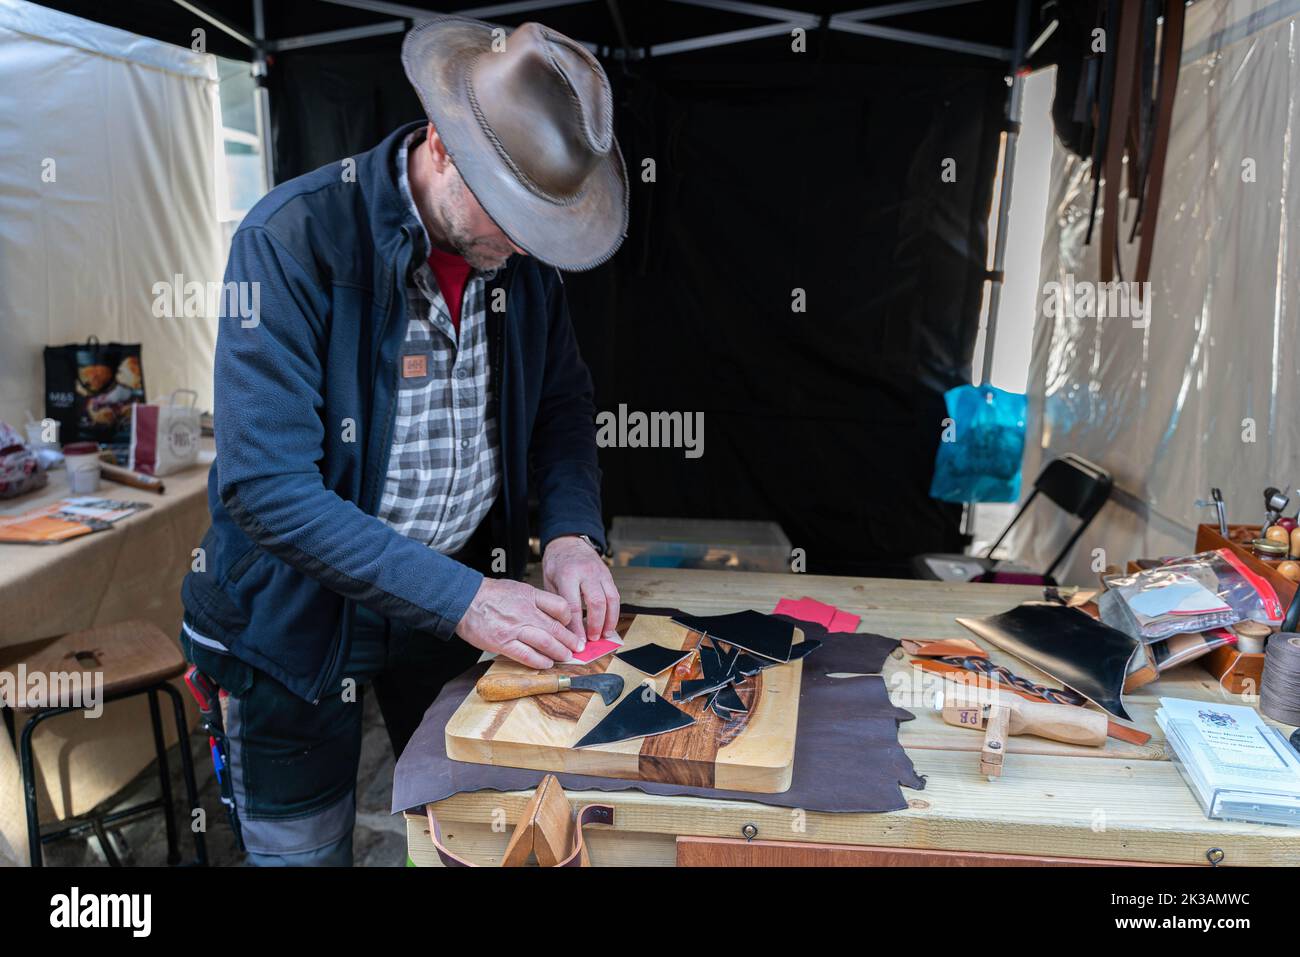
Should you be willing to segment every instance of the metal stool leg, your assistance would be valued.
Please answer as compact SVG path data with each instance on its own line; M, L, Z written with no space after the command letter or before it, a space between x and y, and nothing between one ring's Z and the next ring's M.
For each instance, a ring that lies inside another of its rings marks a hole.
M20 752L20 763L23 782L28 831L30 866L37 868L44 866L40 837L40 826L38 814L33 756L31 746L31 734L37 722L35 715L24 727L21 735Z
M180 746L181 760L189 807L191 812L191 829L193 810L201 807L191 751L187 721L184 708L184 701L178 690L169 683L164 683L158 687L171 697ZM208 865L204 833L200 831L193 831L196 857L196 864L203 866Z
M114 849L104 826L104 821L102 817L95 817L91 823L92 830L110 867L121 867L121 862Z
M161 793L168 848L168 865L176 865L180 861L170 783L170 777L156 686L147 691L159 772ZM187 746L188 742L181 742Z
M69 712L69 708L53 708L35 713L24 727L20 737L19 754L27 819L30 863L32 867L43 867L43 858L32 744L32 735L37 725L47 719Z

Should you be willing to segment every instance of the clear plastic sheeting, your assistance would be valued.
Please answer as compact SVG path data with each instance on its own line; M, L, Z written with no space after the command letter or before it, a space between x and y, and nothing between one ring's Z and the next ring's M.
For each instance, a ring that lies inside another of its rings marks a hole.
M141 342L147 395L161 397L180 387L198 390L202 407L210 407L216 318L178 315L172 288L221 282L225 254L217 212L217 132L220 122L215 58L17 0L0 0L0 418L18 426L28 408L39 418L44 410L42 348L87 340Z
M1092 193L1088 163L1056 145L1040 280L1042 291L1030 365L1026 480L1054 456L1074 451L1112 471L1116 487L1111 500L1077 546L1062 580L1093 583L1102 567L1136 558L1189 553L1197 524L1215 522L1214 510L1195 503L1209 500L1211 485L1223 488L1230 522L1261 522L1264 486L1277 485L1300 503L1300 233L1300 165L1295 158L1300 118L1300 0L1201 0L1189 8L1149 289L1145 296L1098 288L1099 231L1085 244ZM1038 564L1062 533L1057 516L1040 516L1016 537L1015 554L1030 565ZM1133 207L1124 197L1120 275L1132 276L1138 241L1128 242Z

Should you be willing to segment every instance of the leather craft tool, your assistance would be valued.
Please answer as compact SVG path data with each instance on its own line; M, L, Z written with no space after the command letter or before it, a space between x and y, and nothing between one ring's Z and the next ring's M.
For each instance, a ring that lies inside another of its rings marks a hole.
M1268 487L1263 491L1266 509L1266 519L1265 526L1275 523L1289 503L1289 498L1276 487Z
M1229 539L1229 532L1226 515L1226 506L1220 488L1214 486L1211 490L1213 501L1216 509L1218 524L1221 536L1225 539Z
M1029 701L1013 695L1000 695L998 701L980 704L973 694L959 695L949 702L940 691L936 698L936 709L940 711L945 722L954 726L985 731L985 738L981 749L980 772L991 781L1001 776L1006 754L1006 738L1012 735L1030 734L1075 745L1098 747L1105 745L1108 721L1103 713L1065 705Z
M1039 686L1019 676L1016 684L995 680L978 671L974 671L941 660L914 659L911 663L915 667L941 675L950 680L987 690L1009 691L1025 699L1069 704L1068 689L1052 689ZM1145 745L1151 740L1151 734L1108 720L1107 737L1140 746ZM1005 669L995 665L998 671L990 672L1000 678Z
M1030 700L1014 695L999 695L997 702L989 702L986 694L982 703L969 689L954 689L948 697L941 692L936 695L935 708L941 713L945 722L955 726L982 730L986 727L991 709L999 708L1009 712L1007 735L1029 734L1074 745L1097 747L1104 746L1108 721L1105 713L1077 707Z
M599 694L606 705L613 704L623 692L624 682L622 676L611 674L579 675L575 676L550 674L516 674L512 675L486 675L477 682L475 689L481 697L488 701L505 701L534 695L551 694L569 691L593 691Z

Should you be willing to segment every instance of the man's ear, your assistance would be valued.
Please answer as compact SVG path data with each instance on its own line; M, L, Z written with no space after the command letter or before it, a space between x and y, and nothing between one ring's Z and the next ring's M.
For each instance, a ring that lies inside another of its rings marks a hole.
M428 123L426 139L434 165L435 170L441 174L445 171L450 159L445 147L441 140L433 123Z

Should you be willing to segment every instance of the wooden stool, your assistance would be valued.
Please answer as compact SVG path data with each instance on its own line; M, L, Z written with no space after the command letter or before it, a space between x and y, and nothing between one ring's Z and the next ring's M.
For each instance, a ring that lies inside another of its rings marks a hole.
M32 716L23 729L19 749L25 796L31 866L43 866L42 845L87 831L93 830L111 866L121 865L107 838L105 826L156 809L162 810L166 824L169 865L180 863L176 823L172 811L171 785L158 697L160 691L172 699L187 796L191 810L200 806L189 744L189 735L182 696L168 681L183 674L187 664L176 642L149 621L131 621L73 632L60 638L27 659L7 665L4 670L16 673L23 666L28 674L103 673L102 704L141 695L148 696L162 797L111 814L95 815L43 835L38 816L35 768L31 742L34 729L45 720L81 709L76 707L58 706L31 708ZM207 865L203 833L194 832L195 864ZM13 714L4 709L11 736L14 732Z

